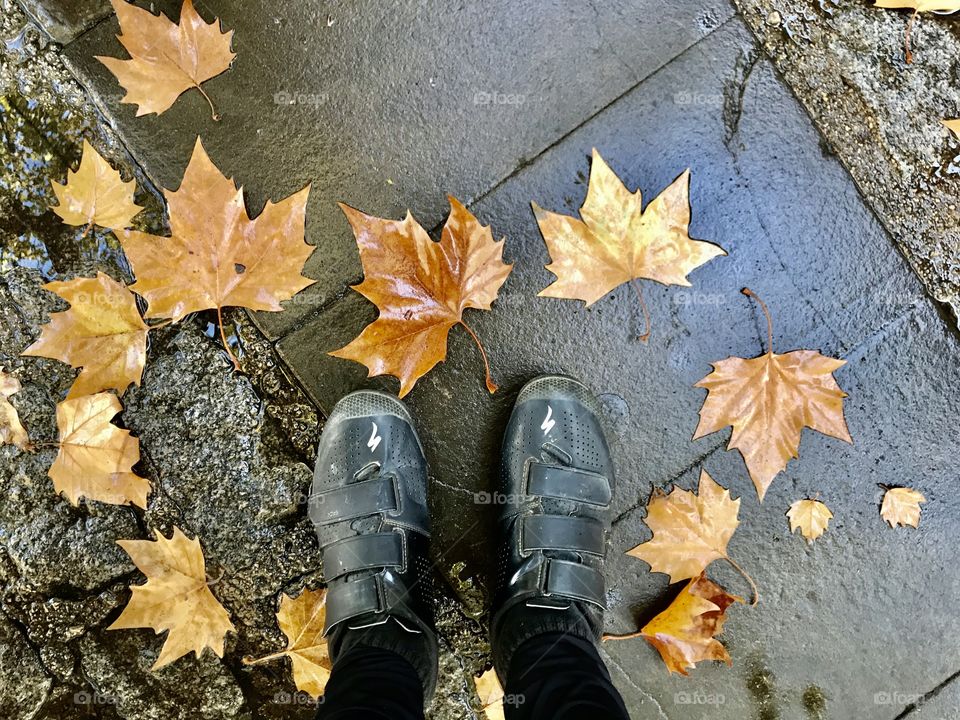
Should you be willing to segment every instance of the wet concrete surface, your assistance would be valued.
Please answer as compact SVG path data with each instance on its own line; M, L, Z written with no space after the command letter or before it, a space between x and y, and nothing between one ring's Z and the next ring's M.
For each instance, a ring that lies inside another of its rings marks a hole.
M200 95L188 93L164 116L134 119L131 106L119 106L118 86L91 55L118 53L112 19L67 47L67 59L151 180L175 188L198 131L214 161L246 187L253 208L313 181L307 239L319 247L308 267L318 285L281 315L258 317L287 367L322 413L347 391L366 386L397 388L393 378L365 379L366 368L324 354L352 339L377 312L347 286L361 273L352 234L334 204L340 199L371 213L398 217L409 207L427 228L442 222L447 191L458 195L507 242L505 257L516 265L491 313L473 312L469 320L486 345L501 392L488 396L476 347L460 328L451 333L447 360L419 382L409 398L431 460L436 559L449 578L458 562L482 595L487 582L492 507L476 500L492 488L500 433L519 385L541 371L578 375L602 395L619 473L610 569L608 631L627 632L650 617L669 595L665 578L621 553L647 538L643 507L652 487L694 487L701 465L744 502L730 554L757 579L762 599L758 608L733 607L722 637L735 665L702 665L688 679L667 674L654 650L639 639L604 646L612 675L636 718L876 719L954 717L960 626L951 601L960 595L955 494L960 346L952 322L934 305L851 178L730 7L627 2L598 7L596 15L575 3L491 5L482 11L395 3L375 7L330 5L329 21L315 8L217 6L226 28L237 28L235 67L206 86L225 118L214 124ZM689 289L644 285L654 324L649 345L636 340L642 324L633 291L622 287L587 311L577 302L534 297L552 278L529 202L573 214L585 196L591 147L597 147L630 188L640 187L649 200L687 167L692 168L692 236L716 241L730 253L693 272ZM691 386L727 355L754 356L767 349L763 316L738 291L748 285L774 312L774 349L814 348L849 361L838 373L854 446L806 431L799 458L775 481L761 507L738 454L725 452L726 432L690 442L704 393ZM908 484L927 495L920 530L889 530L879 517L880 484ZM820 495L836 515L827 533L812 546L790 533L784 514L792 500ZM478 670L485 660L469 637L483 632L454 613L449 625L462 628L444 662ZM208 482L187 462L177 507ZM740 595L748 591L729 569L717 566L710 572ZM229 529L210 527L211 543L229 556ZM462 698L451 690L435 716L452 718ZM265 679L253 673L242 684L244 693ZM273 103L282 91L293 105ZM252 585L275 585L269 574Z
M18 0L25 13L40 26L47 35L56 42L66 44L73 40L97 22L113 12L109 0Z

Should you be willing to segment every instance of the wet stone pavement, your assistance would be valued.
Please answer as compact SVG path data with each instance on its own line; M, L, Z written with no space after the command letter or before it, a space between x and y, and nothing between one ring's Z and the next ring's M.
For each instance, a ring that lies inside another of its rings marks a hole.
M125 601L123 584L139 577L115 551L89 566L74 599L90 617L75 650L85 677L118 700L104 717L197 717L179 689L209 718L303 716L260 700L292 686L285 668L240 669L239 656L277 647L270 609L274 596L317 577L316 551L298 495L309 481L309 406L324 414L343 394L360 387L397 388L393 378L367 379L365 367L328 356L376 317L376 308L348 288L362 276L354 240L337 200L387 218L411 211L426 228L439 228L451 192L506 241L505 259L515 267L491 313L473 312L469 320L488 350L500 392L487 394L475 345L459 327L451 332L447 360L422 379L408 398L429 454L437 567L450 586L443 614L445 679L434 717L462 717L470 712L469 676L486 662L477 615L486 603L492 507L477 501L493 488L500 434L518 388L536 373L563 372L582 378L601 395L619 472L610 560L608 632L630 632L660 610L670 595L665 577L622 553L651 536L642 519L652 488L694 487L701 466L743 501L730 553L757 580L760 605L730 609L722 637L734 666L705 663L686 677L669 676L655 651L641 639L604 645L604 654L634 718L778 720L960 718L960 642L956 475L960 347L953 318L930 298L884 226L733 7L724 1L497 2L457 5L412 2L299 4L225 1L197 3L201 13L235 31L236 62L229 72L204 84L223 117L215 124L200 94L188 92L164 115L138 118L96 55L122 56L114 17L87 28L62 49L66 64L153 187L176 188L198 132L212 160L244 186L251 212L312 182L306 237L318 247L305 271L318 282L277 314L257 314L254 328L235 312L247 362L260 362L283 381L229 376L221 354L195 326L168 329L152 353L143 389L131 392L122 420L142 438L149 476L170 478L143 518L98 507L84 522L107 525L101 536L129 537L175 521L199 533L211 560L232 572L220 596L244 628L222 663L209 656L153 675L142 671L160 643L150 632L106 638L100 622ZM649 344L637 340L641 322L633 291L622 287L593 306L534 296L553 279L529 203L572 214L583 201L593 146L625 181L651 199L687 167L691 169L692 236L718 242L729 254L691 273L692 289L644 285L654 325ZM814 348L848 361L838 372L853 446L805 431L800 453L759 504L739 454L725 451L728 431L690 441L705 393L693 387L717 359L766 351L765 319L738 291L746 285L758 293L774 312L774 349ZM37 654L28 676L55 686L70 670L19 611L6 610L0 633ZM911 485L927 495L919 530L889 530L877 513L883 485ZM835 513L829 531L811 546L790 533L784 514L791 501L818 495ZM26 477L45 512L74 527L46 483L41 462L28 463L6 481L12 490ZM43 557L8 546L11 583L59 599L59 582L29 586ZM0 529L29 521L40 539L43 515L11 502ZM296 415L264 413L261 397L294 378L282 400ZM35 331L45 305L2 345L13 356ZM210 427L219 427L215 447L238 443L236 458L203 449ZM739 595L749 591L734 574L719 566L710 572ZM15 298L29 293L20 269L5 284ZM65 368L29 362L36 383ZM255 520L236 509L245 503L261 508ZM186 383L201 389L195 398L174 391ZM178 1L154 4L176 18Z

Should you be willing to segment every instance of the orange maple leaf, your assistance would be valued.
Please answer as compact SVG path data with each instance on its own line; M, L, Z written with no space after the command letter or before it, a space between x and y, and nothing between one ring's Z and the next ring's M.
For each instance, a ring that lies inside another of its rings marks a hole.
M369 367L369 376L391 374L401 379L400 396L407 395L418 379L446 357L446 341L450 328L462 324L478 344L485 364L487 388L492 394L495 390L485 352L476 335L463 319L465 308L488 310L513 266L502 262L503 240L494 243L489 227L483 225L458 201L450 195L451 211L438 242L434 242L409 212L402 221L377 218L340 204L355 233L364 271L364 281L353 288L376 305L381 313L357 338L343 348L330 352L333 356L357 361Z
M743 602L740 598L729 594L721 587L700 574L689 582L668 607L643 627L639 634L658 650L669 671L687 675L687 670L695 667L696 663L705 660L718 660L732 666L732 661L726 649L715 637L722 632L726 609L735 602Z
M78 278L72 281L47 283L43 287L70 303L70 309L52 315L49 324L43 326L41 337L24 351L22 355L53 358L82 369L68 393L68 398L74 398L114 388L121 396L132 382L139 386L146 359L148 326L142 321L134 296L125 286L99 271L96 278Z
M30 445L28 434L21 422L16 408L10 403L9 398L21 390L21 385L18 379L12 375L5 373L0 367L0 445L11 444L21 449L28 449Z
M217 19L208 25L196 11L191 0L184 0L179 24L175 24L164 15L155 15L123 0L110 0L121 28L118 39L131 56L129 60L100 56L96 58L110 70L127 92L121 102L138 105L137 116L153 113L161 114L169 108L184 91L196 87L208 102L214 119L219 119L212 102L200 84L228 70L235 56L230 48L233 31L222 33Z
M227 612L212 593L206 577L203 553L198 538L190 539L175 526L169 539L158 533L156 540L121 540L117 541L147 578L147 583L130 587L132 595L122 613L108 629L153 628L157 633L169 631L162 649L151 669L156 670L191 652L199 656L208 646L219 657L223 656L224 634L235 629Z
M727 449L738 449L742 455L761 502L774 477L785 468L790 458L797 458L802 429L808 427L830 436L852 443L844 418L842 401L846 396L831 374L844 365L845 361L827 357L813 350L798 350L776 355L772 349L772 321L765 305L747 288L744 293L757 299L766 314L768 323L768 352L760 357L749 359L732 357L712 363L715 370L694 386L708 389L708 394L700 411L700 421L692 438L696 439L730 426L734 427Z
M665 285L691 286L687 276L691 271L715 257L727 254L718 244L690 238L689 170L684 172L643 210L641 191L630 193L594 148L587 197L580 211L582 220L544 210L533 202L532 206L552 260L546 267L558 278L538 296L583 300L589 306L623 283L640 279L650 279ZM649 337L649 318L643 305L648 328L642 339ZM639 285L633 284L640 297Z
M280 303L315 282L301 275L303 265L314 249L304 241L305 208L310 185L277 203L267 202L261 214L252 221L247 214L242 191L211 162L198 138L180 187L175 191L165 190L172 235L166 238L128 229L119 236L137 279L131 288L149 302L146 318L170 318L175 322L192 312L216 308L219 317L224 306L240 306L255 310L281 311Z

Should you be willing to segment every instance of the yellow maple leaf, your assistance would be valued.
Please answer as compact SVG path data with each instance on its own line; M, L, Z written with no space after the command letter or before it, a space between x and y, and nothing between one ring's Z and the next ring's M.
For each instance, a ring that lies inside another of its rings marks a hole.
M581 219L547 211L531 203L552 261L546 268L556 276L556 281L540 292L539 296L582 300L589 306L623 283L643 279L650 279L665 285L691 286L687 276L691 271L715 257L727 254L718 244L690 238L689 170L684 172L643 210L641 191L630 193L594 148L587 197L580 211Z
M256 659L244 658L245 665L256 665L286 656L291 659L294 681L298 689L316 699L323 695L332 667L326 640L323 636L326 612L326 590L305 590L295 598L282 594L277 619L281 630L288 639L287 649Z
M945 119L940 122L953 133L956 137L960 138L960 119Z
M910 488L888 488L883 497L880 513L881 517L892 527L909 525L917 529L921 513L920 503L926 502L925 496L918 491Z
M149 481L135 474L131 467L140 460L139 441L128 432L109 423L122 408L118 399L112 393L100 393L66 400L57 405L56 414L59 433L59 452L48 472L57 493L63 493L71 504L77 505L81 497L110 504L132 504L146 509L146 497L150 490Z
M94 225L110 229L126 228L131 221L143 208L134 203L135 180L124 182L120 174L84 139L80 164L76 171L68 170L67 181L64 185L52 180L52 187L59 204L51 208L67 224L73 226L86 226L87 230Z
M833 514L825 504L817 500L807 499L801 499L792 503L786 514L789 520L791 533L799 528L806 541L811 542L821 536L826 530L830 519L833 518Z
M697 439L730 426L734 427L727 449L738 449L742 455L761 502L770 484L791 458L797 458L803 428L808 427L830 436L852 443L843 413L843 399L847 397L831 374L844 365L846 361L827 357L813 350L797 350L778 355L772 351L772 321L765 305L747 288L744 293L757 299L768 319L768 352L760 357L749 359L732 357L712 363L714 371L694 385L709 390L700 412L700 420L693 437Z
M22 355L53 358L82 369L66 397L73 398L92 394L108 389L115 389L121 396L132 382L139 386L146 358L148 326L142 321L134 296L125 286L98 272L97 278L78 278L72 281L47 283L43 287L70 303L70 309L52 315L49 324L43 326L41 337L24 351Z
M487 720L504 720L504 691L494 669L490 668L480 676L474 678L475 686L482 708Z
M219 119L212 102L200 84L227 70L236 56L230 48L233 31L222 33L218 19L208 24L196 11L191 0L183 0L179 25L175 24L164 15L155 15L123 0L110 0L121 28L118 39L131 56L129 60L100 56L96 58L112 72L127 92L121 102L138 105L136 116L167 111L182 93L191 88L197 88L208 102L214 119Z
M726 609L735 602L743 602L740 598L728 594L719 586L701 574L689 582L668 607L643 627L639 634L658 650L669 671L687 675L687 671L703 660L718 660L732 666L732 661L726 649L715 637L722 632Z
M30 445L28 435L19 418L17 411L8 399L21 390L21 383L13 376L6 373L0 367L0 444L11 444L21 449L27 449Z
M131 597L120 616L108 629L152 628L158 633L169 632L160 653L151 669L156 670L191 652L198 656L208 647L219 657L223 656L225 633L235 630L227 612L212 593L206 579L203 553L198 538L190 539L175 526L169 540L157 532L157 540L122 540L116 541L128 554L136 566L147 578L146 584L130 586Z

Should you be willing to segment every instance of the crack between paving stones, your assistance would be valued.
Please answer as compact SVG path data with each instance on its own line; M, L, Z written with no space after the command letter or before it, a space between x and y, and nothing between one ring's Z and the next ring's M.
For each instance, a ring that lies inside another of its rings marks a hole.
M631 686L645 697L650 700L657 709L658 715L661 720L670 720L658 701L648 692L638 685L619 663L607 652L601 648L601 652L606 662L614 666L627 680Z
M709 450L696 458L689 464L664 481L659 483L654 483L654 487L664 487L669 484L673 483L679 478L703 462L723 447L726 441L722 440ZM611 528L615 527L635 511L647 505L646 501L642 500L622 511L611 523Z
M741 59L745 57L746 69L742 72L742 76L739 80L735 78L727 87L735 89L735 97L728 95L725 91L724 118L725 131L724 144L735 158L736 153L732 145L739 132L739 125L742 117L744 100L748 84L759 61L764 55L755 42L745 56L739 56L734 71L741 70Z
M931 690L924 694L919 700L905 707L903 711L894 718L894 720L902 720L911 716L917 710L921 709L923 705L937 696L949 685L960 677L960 671L957 671L948 677Z
M438 485L451 491L462 493L472 497L476 494L469 489L456 486L444 482L435 477L431 477L429 481Z

